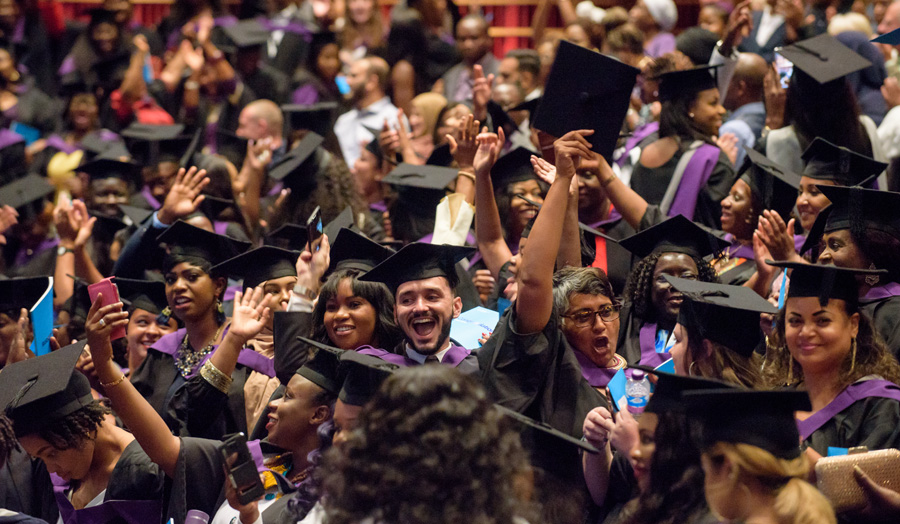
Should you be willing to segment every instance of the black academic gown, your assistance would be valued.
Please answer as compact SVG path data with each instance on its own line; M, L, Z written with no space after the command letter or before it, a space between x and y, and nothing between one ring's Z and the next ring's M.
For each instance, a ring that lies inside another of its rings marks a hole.
M870 450L900 448L900 402L892 399L876 397L869 397L859 400L833 417L808 437L804 443L823 456L827 456L829 447L850 448L864 445Z
M894 356L900 359L900 296L892 296L879 300L861 304L859 308L873 320L876 331L884 340L888 348Z
M273 101L278 105L288 103L290 80L286 74L270 65L261 63L257 69L251 74L242 78L243 82L254 94L258 99L265 99Z
M59 512L54 497L49 474L42 460L30 458L22 449L13 451L3 468L0 468L0 508L6 509L41 519L54 524L58 520Z

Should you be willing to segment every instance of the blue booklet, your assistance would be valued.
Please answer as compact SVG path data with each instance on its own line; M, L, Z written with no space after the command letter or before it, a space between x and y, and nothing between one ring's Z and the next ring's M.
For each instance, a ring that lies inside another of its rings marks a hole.
M480 347L479 339L482 338L482 333L491 334L496 326L500 316L498 312L479 306L462 313L460 316L452 321L450 334L451 338L464 347L468 349L476 349Z
M52 331L54 322L53 301L53 277L47 277L47 288L38 300L30 310L30 319L34 336L30 349L37 357L51 352L49 340L52 335Z

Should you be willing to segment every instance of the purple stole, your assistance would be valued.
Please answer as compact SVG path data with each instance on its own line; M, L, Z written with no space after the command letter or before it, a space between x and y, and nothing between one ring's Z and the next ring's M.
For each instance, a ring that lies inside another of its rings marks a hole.
M245 366L257 372L262 373L271 378L275 377L274 362L273 360L249 348L243 348L240 353L238 358L237 363ZM174 359L183 339L186 334L186 328L181 328L175 332L164 336L155 343L152 348L162 353L168 354ZM198 363L188 376L187 379L194 378L202 366L214 353L218 346L216 345L210 353L204 357L202 361Z
M640 364L646 366L657 367L671 358L670 352L658 353L656 350L656 341L657 323L645 323L640 329L639 334L639 338L641 354Z
M874 302L895 296L900 296L900 283L894 282L890 282L882 286L878 286L871 289L863 296L859 299L862 304Z
M59 238L53 238L42 241L29 255L25 248L21 248L18 252L15 258L15 266L21 266L28 263L34 258L49 249L55 248L59 242Z
M573 352L580 366L583 378L594 388L605 388L614 375L620 370L616 368L604 368L598 366L579 350L573 349Z
M53 147L67 154L71 154L81 148L76 145L72 145L68 143L59 135L54 134L47 138L46 141L47 146Z
M638 128L626 142L624 151L616 162L621 168L627 159L631 151L642 141L654 133L658 132L659 128L659 122L650 122L639 128Z
M717 147L704 143L695 150L686 165L684 172L667 213L667 217L673 217L679 213L690 219L693 219L699 193L706 184L711 175L720 155L720 151Z
M213 221L214 230L216 234L225 236L227 227L229 222L219 221Z
M312 34L309 28L297 21L291 21L285 24L279 24L268 18L264 17L256 18L264 28L269 32L282 31L295 34L302 36L307 43L311 42Z
M591 224L587 224L589 227L603 231L604 226L614 223L620 220L623 216L613 207L611 207L607 218L603 220Z
M64 524L86 524L102 522L123 522L129 524L157 524L161 521L163 508L161 500L108 500L97 506L75 510L66 494L70 484L55 474L51 474L54 493L60 512L61 519Z
M402 367L409 367L421 365L418 361L412 359L404 355L395 354L382 349L374 348L370 346L362 346L356 349L358 353L373 356L392 364ZM452 345L442 359L441 364L456 367L472 352L460 346Z
M369 204L369 210L382 213L387 212L387 206L384 200L382 200Z
M149 187L145 185L141 190L141 194L146 201L155 209L157 210L161 208L161 203L153 196L151 191Z
M805 440L833 417L859 400L872 397L892 399L900 402L900 386L884 379L875 379L855 383L849 386L825 407L804 420L797 422L798 429L803 440Z
M23 136L15 132L4 128L0 130L0 149L2 149L19 142L23 142L25 140Z

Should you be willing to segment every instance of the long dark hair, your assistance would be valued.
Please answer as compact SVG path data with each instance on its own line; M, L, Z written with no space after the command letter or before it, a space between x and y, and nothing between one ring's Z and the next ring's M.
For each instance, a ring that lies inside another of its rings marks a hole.
M505 239L509 240L508 222L513 200L515 197L512 191L512 186L519 181L508 184L498 189L495 193L495 198L503 232ZM535 179L540 187L543 196L545 197L550 187L543 180Z
M638 317L647 322L653 322L657 320L651 297L654 271L659 258L666 253L655 253L644 258L635 265L628 278L624 294L627 300L631 302L632 312ZM698 280L702 282L719 282L715 271L709 262L699 257L691 256L698 269Z
M364 299L372 305L376 312L375 327L373 337L382 348L389 350L393 349L402 339L402 333L395 323L393 315L394 301L393 296L384 284L360 281L358 277L362 275L361 271L354 269L347 269L334 272L327 279L321 289L316 306L313 312L313 326L311 338L320 342L328 344L334 344L328 337L325 326L324 317L328 301L337 296L338 287L345 279L349 279L351 290L354 295Z

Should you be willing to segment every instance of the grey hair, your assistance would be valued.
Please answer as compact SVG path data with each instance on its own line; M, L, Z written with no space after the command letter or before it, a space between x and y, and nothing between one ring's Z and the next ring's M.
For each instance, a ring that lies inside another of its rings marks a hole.
M553 297L556 310L559 315L568 310L570 297L575 294L603 295L609 298L614 303L618 303L607 275L602 269L591 267L576 267L568 266L557 271L553 277Z

